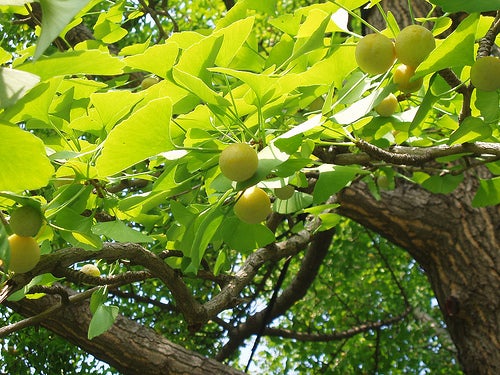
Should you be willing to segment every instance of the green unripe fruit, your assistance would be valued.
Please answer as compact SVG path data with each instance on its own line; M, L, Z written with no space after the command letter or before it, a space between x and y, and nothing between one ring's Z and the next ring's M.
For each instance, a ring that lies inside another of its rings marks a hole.
M391 93L386 97L374 108L377 113L381 116L387 117L392 115L397 110L398 106L398 102L397 97L393 94Z
M470 79L472 84L478 89L484 91L495 91L500 89L500 59L496 57L492 56L487 56L478 59L472 66L470 72Z
M397 59L403 64L416 68L419 64L425 60L430 53L435 47L435 40L431 32L423 26L417 25L410 25L401 30L395 40L395 51Z
M233 209L236 216L241 220L249 224L256 224L262 222L271 212L271 203L269 197L265 191L257 187L253 186L242 193L236 202Z
M294 195L295 189L292 185L287 185L282 187L274 189L274 193L276 197L282 200L287 200L291 198Z
M155 77L147 77L143 79L141 83L141 88L144 90L158 83L159 81L159 79Z
M9 270L18 273L25 273L33 269L40 260L40 249L36 241L33 237L25 237L14 234L8 237L8 240L10 248L10 257Z
M373 75L385 73L392 65L395 60L395 54L394 45L392 41L384 35L376 33L377 34L369 34L362 38L358 43L355 50L355 56L358 66L365 72Z
M32 206L23 206L16 209L11 213L10 222L10 226L13 232L19 236L30 237L34 237L39 231L43 223L43 217L40 211L36 208Z
M219 158L219 166L223 175L229 179L238 182L247 180L253 176L257 170L258 164L258 160L257 151L249 145L245 143L235 143L237 144L232 144L223 150Z
M415 80L410 81L412 77L413 77L415 73L415 69L406 65L402 64L396 68L393 75L393 79L394 83L396 83L399 90L405 93L411 93L419 90L423 83L423 78L419 78Z
M97 277L101 276L100 275L100 271L98 267L93 264L86 264L79 270L82 272L87 275Z
M385 190L389 189L390 185L390 183L388 177L384 174L378 176L376 181L379 188Z

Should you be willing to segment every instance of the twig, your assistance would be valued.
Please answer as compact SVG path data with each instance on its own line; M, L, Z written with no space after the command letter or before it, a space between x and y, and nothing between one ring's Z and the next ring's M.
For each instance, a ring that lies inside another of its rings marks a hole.
M14 332L27 327L35 325L44 320L48 316L52 315L61 309L65 307L68 303L72 304L84 301L90 297L94 291L99 288L96 287L75 295L73 295L68 297L68 301L67 303L63 301L60 303L52 306L47 309L41 313L36 315L8 325L0 328L0 339Z
M500 32L500 11L497 11L496 16L492 24L487 32L484 37L479 40L479 46L477 54L477 58L483 57L491 55L492 49L495 42L496 37Z
M348 329L344 331L328 333L311 333L299 332L286 329L274 328L267 328L264 333L265 335L292 339L299 341L316 342L326 342L337 341L353 337L358 334L392 325L393 324L403 320L412 311L411 307L407 307L401 314L374 322L366 322L357 326Z
M254 342L247 364L245 368L245 372L248 372L251 362L259 344L260 340L267 325L271 319L272 314L272 310L275 304L280 289L282 285L289 267L292 258L291 256L286 259L285 263L282 268L279 276L273 291L271 298L267 307L266 308L262 322Z
M399 146L395 146L392 151L388 151L371 144L361 139L356 141L356 146L370 156L373 160L379 160L398 165L414 165L419 166L440 157L455 155L466 153L476 155L492 155L500 157L500 144L482 142L458 144L449 146L445 145L435 146L424 148Z

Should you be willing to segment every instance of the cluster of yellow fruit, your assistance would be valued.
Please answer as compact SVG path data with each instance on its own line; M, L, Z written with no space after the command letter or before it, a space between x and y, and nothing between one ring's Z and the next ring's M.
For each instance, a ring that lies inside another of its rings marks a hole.
M410 25L401 30L394 42L384 35L379 33L367 35L360 40L356 47L355 56L358 66L364 71L369 74L381 74L387 72L392 66L397 59L401 64L397 66L393 73L393 81L401 92L406 93L411 93L419 90L423 83L423 78L413 79L415 71L419 64L425 60L430 53L435 47L435 41L431 32L423 26L417 25ZM389 116L393 114L397 108L398 104L397 98L394 94L390 94L374 109L382 116Z
M415 71L419 64L423 62L435 47L435 40L431 32L423 26L417 25L410 25L401 30L394 42L383 34L378 33L366 35L358 43L355 50L355 56L358 66L365 72L373 75L385 73L389 70L397 59L401 64L397 66L393 73L393 81L402 93L411 93L419 90L423 83L422 77L414 79ZM478 89L484 91L495 91L500 89L500 59L493 56L487 56L478 59L473 65L470 72L471 83ZM398 102L395 94L390 94L374 109L382 116L390 116L395 112L398 106Z
M246 143L235 143L225 148L221 153L219 160L219 166L223 175L229 179L236 182L242 182L248 180L256 173L258 166L258 156L256 150ZM233 209L236 216L242 221L251 224L261 223L271 212L271 203L268 194L262 189L256 186L252 186L239 195ZM294 192L293 186L289 185L275 189L275 195L281 199L287 199L291 198Z
M43 217L40 211L36 208L32 206L23 206L16 209L11 213L10 220L10 224L13 234L8 237L8 241L10 249L10 255L9 270L18 273L24 273L30 271L36 266L40 259L40 248L34 236L38 233L43 223Z

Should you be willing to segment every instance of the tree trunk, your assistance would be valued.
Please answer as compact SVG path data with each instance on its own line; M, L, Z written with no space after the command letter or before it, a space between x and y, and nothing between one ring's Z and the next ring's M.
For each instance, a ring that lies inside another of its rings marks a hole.
M87 331L91 318L87 302L69 305L44 319L40 324L51 331L119 370L124 375L235 375L243 373L212 359L208 359L197 353L193 352L173 343L154 331L129 319L119 315L114 324L107 332L90 340L87 339ZM24 316L34 316L59 303L58 297L48 295L37 300L24 299L19 302L8 302L7 305Z
M453 340L458 350L458 357L465 373L473 375L500 374L500 333L499 329L500 315L500 240L500 206L473 209L471 202L477 183L475 177L466 177L461 186L449 195L433 194L414 184L398 181L398 185L394 191L383 193L380 200L375 199L363 183L357 184L339 194L340 213L372 229L408 251L426 272Z

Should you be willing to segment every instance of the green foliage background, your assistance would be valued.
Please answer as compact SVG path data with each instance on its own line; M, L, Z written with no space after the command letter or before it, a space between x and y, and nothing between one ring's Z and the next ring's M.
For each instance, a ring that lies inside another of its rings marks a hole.
M82 42L69 51L61 52L49 40L41 58L33 59L38 32L11 21L14 14L28 14L23 6L2 6L0 63L5 90L0 93L0 208L6 213L28 199L41 205L48 224L38 236L44 254L70 245L95 251L105 241L138 242L154 252L182 249L182 257L168 259L171 266L193 276L204 260L216 274L234 271L253 250L300 230L300 216L309 211L321 212L327 198L356 179L364 179L380 195L377 177L388 176L390 189L395 176L403 176L436 193L451 192L463 178L464 164L442 160L443 175L433 174L427 170L401 171L383 163L370 170L357 165L339 166L317 162L316 146L341 146L356 153L353 137L383 148L396 144L424 147L480 141L498 142L499 92L474 92L471 118L457 126L463 100L436 72L450 66L465 82L475 55L475 41L485 33L492 19L473 12L450 37L438 42L438 46L416 73L425 76L425 89L401 103L400 113L386 119L375 115L371 108L394 88L389 75L370 77L357 69L353 52L362 27L356 18L350 32L330 17L343 8L355 15L366 1L240 1L227 13L222 1L170 1L168 14L145 15L136 2L95 0L75 6L76 19L65 30L82 21L91 26L96 39ZM408 254L350 221L329 213L322 229L335 226L338 233L318 277L306 297L272 325L307 332L341 332L365 322L381 320L404 312L406 295L411 306L425 312L435 326L444 326L423 272ZM460 373L451 347L428 322L418 322L410 316L400 323L332 342L305 342L265 337L254 366L267 373L371 373L375 367L379 373ZM213 321L196 334L189 334L173 304L170 292L158 280L125 287L101 303L105 306L119 306L120 311L186 347L213 357L225 342L225 331ZM42 330L17 332L2 343L2 372L52 374L57 370L66 374L90 372L93 360ZM273 232L263 225L248 225L238 221L230 208L237 192L257 182L269 190L290 183L300 189L291 201L274 203L274 209L293 218ZM250 141L259 146L260 169L252 180L233 186L217 169L217 156L226 144L236 141ZM221 315L234 325L270 298L281 266L272 263L244 292L253 302ZM500 203L500 177L484 180L474 202L480 206ZM217 291L212 282L191 278L190 287L201 301L211 298ZM161 82L144 91L132 78L138 73L157 76ZM314 191L307 190L307 173L320 172ZM103 274L121 273L123 266L101 264ZM288 279L298 270L299 259L291 262ZM500 175L500 163L487 164L494 175ZM435 35L443 31L447 22L435 23ZM244 366L243 359L232 358L231 365ZM397 25L382 32L394 37ZM15 319L2 306L3 319ZM102 367L92 373L115 373ZM103 222L97 218L107 215L115 220ZM119 55L108 53L111 42ZM4 242L0 255L9 253ZM54 8L53 18L63 11ZM257 299L253 291L263 288ZM46 0L41 7L55 5ZM16 362L20 352L25 360Z

